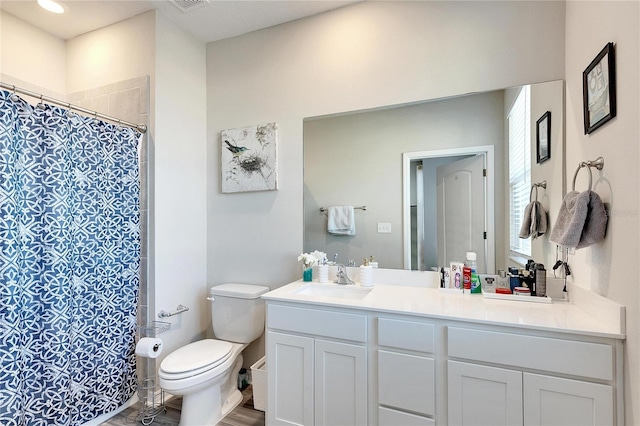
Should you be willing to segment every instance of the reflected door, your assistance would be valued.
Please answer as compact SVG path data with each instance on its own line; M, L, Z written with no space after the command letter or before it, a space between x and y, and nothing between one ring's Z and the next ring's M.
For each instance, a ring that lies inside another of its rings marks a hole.
M438 265L448 266L451 261L465 261L467 251L476 251L479 272L487 272L486 239L486 188L484 172L486 163L485 154L476 156L454 162L437 168L437 177Z

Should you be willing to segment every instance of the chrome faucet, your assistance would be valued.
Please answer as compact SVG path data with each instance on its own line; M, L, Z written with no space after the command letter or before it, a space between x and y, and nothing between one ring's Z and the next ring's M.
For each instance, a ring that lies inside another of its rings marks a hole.
M355 282L348 277L345 265L341 264L338 264L337 279L333 282L335 283L343 285L353 285Z

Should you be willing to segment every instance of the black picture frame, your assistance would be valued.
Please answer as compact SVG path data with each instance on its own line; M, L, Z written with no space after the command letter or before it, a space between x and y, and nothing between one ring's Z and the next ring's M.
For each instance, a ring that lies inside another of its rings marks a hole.
M584 131L585 135L591 133L616 116L616 87L615 54L614 44L609 42L600 52L583 72L583 98L584 120Z
M536 141L537 163L542 163L551 158L551 112L547 111L536 121Z

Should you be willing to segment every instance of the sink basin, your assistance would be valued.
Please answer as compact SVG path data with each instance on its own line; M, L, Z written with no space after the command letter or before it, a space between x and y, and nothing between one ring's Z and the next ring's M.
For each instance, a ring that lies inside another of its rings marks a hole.
M362 299L368 295L372 289L371 287L367 288L358 286L351 285L325 284L308 284L301 287L294 292L295 294L304 295L324 297L329 297L347 299L355 299L357 300Z

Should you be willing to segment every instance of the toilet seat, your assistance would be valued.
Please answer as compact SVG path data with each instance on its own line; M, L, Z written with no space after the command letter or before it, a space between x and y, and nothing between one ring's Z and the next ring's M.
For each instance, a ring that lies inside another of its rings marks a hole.
M178 349L165 358L162 362L160 368L160 374L164 379L171 380L178 380L194 376L213 369L226 361L232 355L233 344L229 342L213 339L205 339L187 345Z

